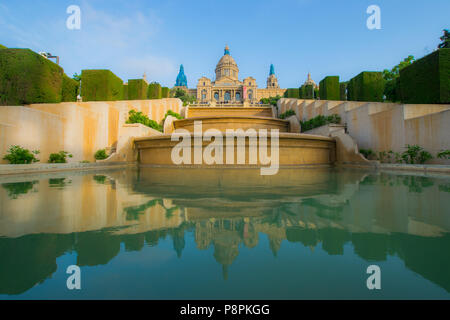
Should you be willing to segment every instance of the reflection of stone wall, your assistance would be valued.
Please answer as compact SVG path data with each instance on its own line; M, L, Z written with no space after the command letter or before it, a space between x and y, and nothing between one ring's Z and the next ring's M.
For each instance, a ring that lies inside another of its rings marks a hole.
M340 114L343 124L347 124L348 132L356 141L359 148L370 149L376 152L393 150L395 152L403 152L406 144L417 144L423 147L435 157L438 152L444 149L450 149L450 105L408 105L389 103L338 101L290 99L283 98L278 101L279 113L292 109L300 120L308 120L318 115ZM450 160L433 159L430 163L450 164Z
M408 268L450 291L450 277L443 271L450 267L448 248L450 244L450 219L445 209L450 206L450 185L447 180L412 175L370 174L345 170L337 175L330 170L328 193L322 187L314 188L315 183L321 184L323 179L310 180L309 188L317 193L306 193L306 189L286 188L275 194L278 184L263 182L272 194L253 192L255 198L234 192L226 192L226 188L239 188L239 184L231 185L221 184L220 195L196 194L196 181L191 181L191 186L173 187L171 192L148 184L156 175L147 176L139 172L125 174L119 171L93 175L74 173L49 174L47 179L36 180L31 177L28 182L16 177L2 178L0 189L0 293L18 294L27 290L56 271L56 258L73 249L77 255L77 264L81 266L94 266L108 263L120 253L120 247L123 242L126 251L140 251L145 245L154 246L163 238L173 241L173 249L180 258L185 246L185 234L192 231L198 249L213 248L213 258L222 265L225 279L229 265L233 265L240 253L240 244L252 249L261 243L264 250L271 250L275 257L283 247L283 242L299 243L314 250L320 248L330 255L343 255L345 244L350 244L358 256L367 261L379 261L393 255L400 257ZM211 181L220 176L216 174L200 182ZM439 261L428 267L427 261ZM168 174L168 169L162 169L161 174Z
M0 189L0 236L15 237L32 233L66 233L81 232L116 227L127 227L114 232L119 233L139 233L151 230L165 228L174 228L184 221L184 210L172 204L171 200L164 200L141 194L133 194L121 183L119 173L102 175L82 175L54 174L52 179L30 181L30 185L24 185L22 189L13 190L9 187L15 184L1 184ZM136 203L142 204L136 207Z
M181 100L173 98L154 100L119 101L101 102L83 102L79 103L71 102L55 104L34 104L27 106L0 106L0 163L8 163L2 159L11 145L16 144L20 145L31 150L41 150L41 154L37 157L43 162L47 162L49 154L63 150L70 152L75 156L68 161L80 161L85 160L94 161L94 154L97 150L110 147L117 142L120 135L122 126L128 117L128 111L132 109L144 112L150 118L159 122L169 109L179 113L182 106Z

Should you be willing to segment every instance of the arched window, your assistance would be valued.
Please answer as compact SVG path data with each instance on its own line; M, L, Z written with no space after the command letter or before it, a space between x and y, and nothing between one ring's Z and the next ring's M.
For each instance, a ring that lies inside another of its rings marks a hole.
M214 99L217 101L219 101L219 94L220 93L216 92L214 94Z
M240 92L236 92L235 96L235 100L238 101L240 101L241 100L241 96Z
M229 91L226 91L224 96L224 100L226 101L230 101L231 99L231 95Z
M251 101L253 98L253 91L252 90L248 90L248 97Z
M204 88L202 91L202 100L206 100L206 96L207 92Z

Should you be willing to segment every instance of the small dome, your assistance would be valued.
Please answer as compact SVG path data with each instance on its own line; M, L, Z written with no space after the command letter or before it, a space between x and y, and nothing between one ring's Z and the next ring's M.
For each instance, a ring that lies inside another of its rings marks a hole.
M239 70L235 61L231 55L230 54L229 48L230 47L226 46L224 52L224 54L219 61L216 66L215 73L216 71L216 81L220 80L225 77L229 78L233 80L238 80L238 74Z
M237 66L237 65L235 61L231 56L232 55L224 55L219 61L216 67L217 68L224 66L231 66L229 65Z

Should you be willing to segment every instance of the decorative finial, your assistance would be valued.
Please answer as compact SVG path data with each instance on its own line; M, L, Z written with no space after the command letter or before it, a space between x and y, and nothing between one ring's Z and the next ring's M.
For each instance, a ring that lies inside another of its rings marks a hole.
M224 55L230 55L230 53L228 45L227 44L224 51Z
M176 79L176 83L175 86L183 86L187 87L187 79L184 73L184 68L182 64L180 66L179 73Z
M274 75L275 74L274 69L274 67L272 63L270 66L270 71L269 75Z

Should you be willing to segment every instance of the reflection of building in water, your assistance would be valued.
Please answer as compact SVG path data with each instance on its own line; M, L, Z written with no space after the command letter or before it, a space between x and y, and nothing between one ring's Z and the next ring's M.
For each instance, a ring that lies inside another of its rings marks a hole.
M0 293L16 294L24 292L38 283L43 281L56 271L56 259L65 253L74 250L77 255L77 266L105 265L120 253L121 243L127 251L141 251L145 245L156 246L161 239L171 240L177 256L181 258L184 248L190 244L185 239L186 232L193 232L198 249L214 248L213 258L222 265L225 279L239 253L240 244L252 249L259 244L259 233L267 235L270 248L275 256L285 240L311 248L320 247L330 255L342 255L346 244L351 244L356 255L368 261L382 261L393 255L400 257L408 268L444 288L450 292L450 277L443 270L450 268L450 257L447 252L450 245L450 221L441 204L450 205L444 183L426 177L378 175L370 175L361 180L340 182L339 192L303 196L299 193L287 189L269 201L264 197L255 199L238 197L204 198L194 199L181 192L168 198L167 194L131 191L118 175L94 179L90 176L72 176L70 180L46 180L15 186L10 184L0 187L0 242ZM408 205L408 212L397 210L392 215L392 208L398 208L404 200ZM43 201L33 190L43 192L53 202ZM242 212L231 209L234 202L247 209ZM428 210L418 210L426 202ZM440 262L426 265L424 261ZM77 189L78 182L85 187ZM37 234L27 234L31 230Z

